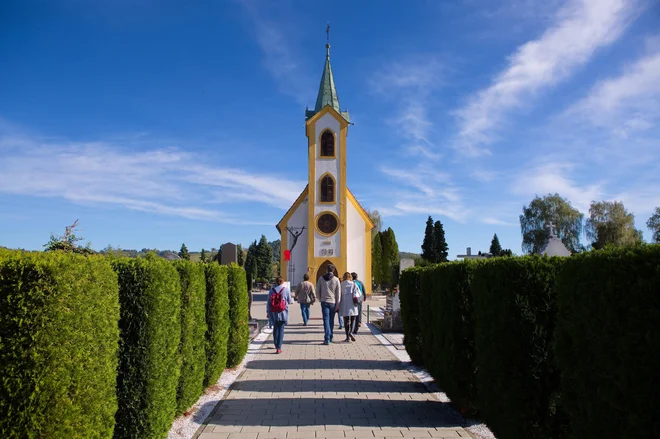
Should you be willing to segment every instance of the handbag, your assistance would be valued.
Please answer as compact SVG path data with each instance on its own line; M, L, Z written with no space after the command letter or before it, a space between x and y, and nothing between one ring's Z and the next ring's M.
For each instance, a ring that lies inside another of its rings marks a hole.
M359 305L357 304L361 303L361 294L358 287L354 284L353 285L352 297L354 305Z

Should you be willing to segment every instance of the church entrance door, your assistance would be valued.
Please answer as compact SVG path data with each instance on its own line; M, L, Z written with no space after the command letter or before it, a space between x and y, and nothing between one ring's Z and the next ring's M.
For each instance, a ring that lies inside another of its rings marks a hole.
M317 283L319 278L320 278L327 273L327 269L328 265L332 264L332 262L328 260L324 261L326 262L323 262L317 271L317 275L316 279ZM335 265L334 274L335 276L339 276Z

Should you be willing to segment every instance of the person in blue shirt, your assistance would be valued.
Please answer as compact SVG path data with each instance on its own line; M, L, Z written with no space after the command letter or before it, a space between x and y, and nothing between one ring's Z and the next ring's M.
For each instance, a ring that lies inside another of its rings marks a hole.
M361 299L357 306L358 308L358 313L352 333L357 335L358 329L361 325L362 317L362 305L366 298L366 292L364 284L358 280L358 275L356 272L352 272L351 275L353 281L359 289L361 295Z
M290 291L283 283L283 277L277 276L275 283L276 284L269 292L266 307L267 316L273 325L273 340L276 350L276 354L282 353L282 347L284 335L284 327L288 322L289 304L293 303ZM271 303L276 295L281 295L281 299L284 309L281 311L272 310L273 306Z

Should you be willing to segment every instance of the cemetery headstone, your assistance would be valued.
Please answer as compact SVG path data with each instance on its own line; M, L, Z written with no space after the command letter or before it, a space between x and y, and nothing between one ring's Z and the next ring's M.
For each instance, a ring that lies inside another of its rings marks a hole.
M221 265L228 265L232 263L237 263L238 258L237 257L237 246L232 243L226 243L222 245L222 250Z

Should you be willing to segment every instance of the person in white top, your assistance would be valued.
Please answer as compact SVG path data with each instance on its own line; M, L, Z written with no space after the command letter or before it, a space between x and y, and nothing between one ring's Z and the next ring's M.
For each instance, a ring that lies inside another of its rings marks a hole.
M341 284L341 299L339 309L339 313L344 320L344 327L346 334L345 342L356 341L351 331L354 327L356 318L358 314L357 302L360 296L360 292L356 284L352 280L352 274L346 271L343 276Z

